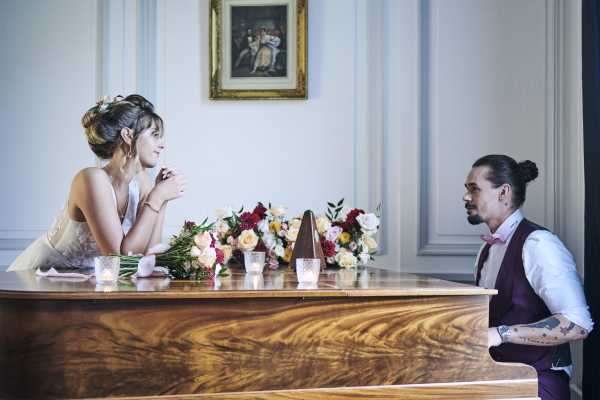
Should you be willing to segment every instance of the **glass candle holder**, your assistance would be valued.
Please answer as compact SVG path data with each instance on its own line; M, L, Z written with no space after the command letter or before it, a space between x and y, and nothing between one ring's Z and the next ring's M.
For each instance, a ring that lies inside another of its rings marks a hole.
M260 290L264 289L264 279L262 274L254 273L246 273L244 277L244 283L243 288L247 290Z
M265 252L248 251L244 253L244 261L245 269L247 273L257 273L262 274L265 263Z
M319 258L296 258L296 271L299 284L300 283L315 284L318 280L320 272L320 266L321 262Z
M113 283L117 281L119 277L120 259L118 256L98 256L94 258L94 266L96 281L98 283Z

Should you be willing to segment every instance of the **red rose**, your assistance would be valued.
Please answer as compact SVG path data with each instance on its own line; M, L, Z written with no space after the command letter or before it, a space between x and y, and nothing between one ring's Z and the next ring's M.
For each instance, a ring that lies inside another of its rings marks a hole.
M259 202L253 211L253 214L257 214L259 216L259 220L265 218L267 209L264 206L261 202Z
M357 216L365 213L364 210L354 208L347 215L346 220L345 222L348 228L355 227L359 227L359 225L356 219Z
M243 212L240 216L240 220L244 223L246 223L250 224L254 221L252 221L253 218L251 213L247 212Z
M321 238L321 244L323 251L325 257L331 257L335 256L335 244L331 241Z
M241 223L240 226L240 232L246 230L253 230L256 225L256 223Z

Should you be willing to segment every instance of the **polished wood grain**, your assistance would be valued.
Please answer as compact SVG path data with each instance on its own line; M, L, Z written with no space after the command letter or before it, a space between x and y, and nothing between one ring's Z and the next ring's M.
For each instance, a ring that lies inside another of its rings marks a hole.
M5 299L0 304L0 367L5 378L0 385L0 395L43 398L165 395L169 394L216 393L347 387L526 379L536 380L536 373L530 366L497 364L491 360L486 345L488 297L484 295L386 298L331 298L193 299L161 301L78 301Z
M441 399L448 400L508 400L512 399L529 400L539 400L539 397L530 397L530 393L536 393L538 383L534 380L518 380L516 381L494 381L481 383L477 382L472 383L409 385L394 386L356 387L324 389L289 390L277 391L245 392L214 394L184 395L176 395L141 397L121 397L113 399L128 400L180 400L221 399L244 400L250 399L261 400L342 400L365 399L388 399L421 400Z
M97 285L93 278L82 282L66 279L36 277L34 271L10 272L0 272L0 299L22 299L89 300L160 299L244 298L277 297L289 298L356 297L389 297L445 295L493 295L497 291L422 276L372 268L363 268L355 270L326 270L321 273L318 284L313 288L300 285L293 270L286 268L274 271L267 270L259 277L246 275L243 270L233 267L230 276L209 281L198 282L192 281L173 281L166 278L144 278L134 281L128 279L119 281L115 286Z

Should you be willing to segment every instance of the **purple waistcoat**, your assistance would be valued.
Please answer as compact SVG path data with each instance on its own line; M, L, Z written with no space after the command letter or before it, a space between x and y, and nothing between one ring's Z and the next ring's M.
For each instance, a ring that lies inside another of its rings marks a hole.
M523 263L522 254L525 241L532 232L545 229L523 218L518 226L509 244L501 264L495 285L499 293L490 300L490 317L489 326L524 324L533 323L551 316L550 312L541 298L536 294L526 278ZM560 346L533 346L508 343L504 343L499 346L490 348L490 353L493 359L500 362L516 362L525 363L532 366L539 371L550 369L553 365L558 366L570 364L569 344ZM480 272L489 255L489 244L482 250L478 263L477 284L479 283Z

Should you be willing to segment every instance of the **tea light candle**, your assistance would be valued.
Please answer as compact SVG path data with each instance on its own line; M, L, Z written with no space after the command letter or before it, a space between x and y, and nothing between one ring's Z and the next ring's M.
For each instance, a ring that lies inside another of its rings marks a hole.
M260 263L256 262L252 262L249 267L249 271L254 272L261 272L261 267Z
M114 279L112 272L110 269L104 269L101 274L100 279L102 281L113 281Z

